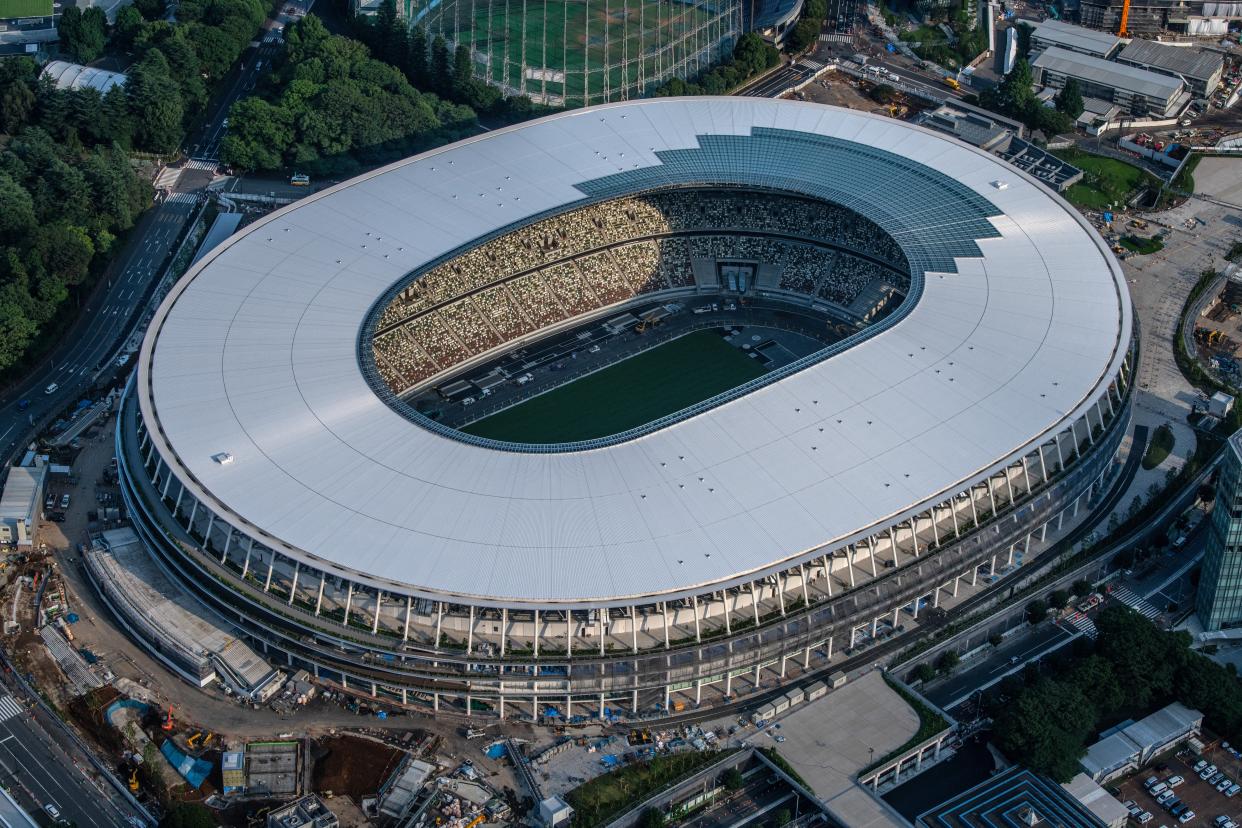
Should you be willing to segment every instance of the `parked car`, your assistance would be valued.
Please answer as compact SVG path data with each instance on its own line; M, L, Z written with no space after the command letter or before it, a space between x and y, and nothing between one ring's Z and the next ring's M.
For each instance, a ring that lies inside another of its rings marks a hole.
M1165 780L1165 783L1171 788L1176 788L1185 782L1184 778L1179 775L1174 775Z
M64 493L60 499L60 509L66 509L70 506L71 497L69 493Z
M1149 793L1154 796L1157 796L1170 790L1166 783L1158 783L1150 788Z
M1148 811L1144 811L1136 817L1137 821L1142 825L1144 825L1151 821L1153 817L1152 813Z
M1228 777L1224 777L1216 783L1216 790L1222 793L1234 784L1232 780Z
M1218 769L1214 764L1209 764L1208 766L1199 772L1200 778L1205 780L1216 773Z
M1167 790L1155 797L1158 804L1165 806L1176 797L1172 790Z
M1157 776L1153 775L1147 778L1143 783L1144 787L1149 790L1157 784L1159 780Z
M1193 771L1197 773L1201 772L1205 767L1206 769L1208 763L1207 760L1200 759L1193 767Z
M1194 819L1196 815L1194 811L1188 809L1179 815L1178 818L1179 822L1184 824Z
M1232 797L1242 790L1242 785L1235 783L1223 792L1226 797Z

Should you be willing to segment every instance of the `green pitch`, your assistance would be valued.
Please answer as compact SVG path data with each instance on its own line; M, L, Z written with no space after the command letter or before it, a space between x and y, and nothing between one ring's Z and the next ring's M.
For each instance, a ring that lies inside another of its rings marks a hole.
M578 104L584 95L601 100L606 83L614 96L623 86L635 92L641 62L643 76L649 82L667 72L671 65L687 57L688 42L700 28L699 46L706 46L725 29L710 25L715 18L728 15L701 0L673 3L627 0L444 0L425 22L430 32L459 30L460 41L471 46L478 61L486 57L487 65L476 65L476 75L520 89L524 65L538 74L525 80L527 92L563 96Z
M615 434L670 414L737 386L764 373L761 363L724 341L715 331L706 330L693 332L485 418L462 429L466 433L499 440L538 444L586 440Z

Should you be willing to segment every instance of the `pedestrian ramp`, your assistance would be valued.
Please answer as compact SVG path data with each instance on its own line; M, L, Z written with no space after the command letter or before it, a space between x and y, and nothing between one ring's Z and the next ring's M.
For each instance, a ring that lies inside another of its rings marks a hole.
M1125 586L1118 586L1111 591L1111 597L1148 619L1153 620L1160 615L1160 611L1145 599L1139 596Z

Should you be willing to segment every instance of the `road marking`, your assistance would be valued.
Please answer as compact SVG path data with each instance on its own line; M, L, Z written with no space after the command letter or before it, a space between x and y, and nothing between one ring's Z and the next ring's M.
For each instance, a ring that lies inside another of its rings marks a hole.
M4 433L5 434L0 435L0 440L7 436L16 426L14 425L9 427Z

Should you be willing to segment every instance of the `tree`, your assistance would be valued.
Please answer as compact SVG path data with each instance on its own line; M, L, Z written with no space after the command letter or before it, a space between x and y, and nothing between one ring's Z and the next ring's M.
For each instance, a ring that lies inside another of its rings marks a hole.
M785 43L789 51L797 53L807 49L816 42L822 25L822 20L803 17L786 36Z
M936 674L935 668L929 663L925 662L915 667L911 674L913 680L925 683L935 678Z
M33 201L28 191L6 174L0 172L0 237L12 237L24 235L32 231L36 222Z
M999 647L1003 640L1003 636L998 633L994 633L988 636L988 643L994 648Z
M957 667L960 662L960 655L954 650L946 650L938 659L936 663L936 667L939 672L946 675L950 673Z
M1069 600L1069 594L1066 590L1060 589L1052 591L1048 596L1048 605L1054 609L1063 609Z
M61 48L77 62L85 64L94 60L102 53L107 40L107 21L105 13L101 8L92 6L82 10L75 6L70 6L63 10L58 26L58 32Z
M1047 614L1047 607L1042 600L1036 599L1028 603L1026 610L1026 616L1029 623L1033 625L1038 624L1046 618Z
M1074 595L1079 598L1083 598L1091 594L1094 590L1092 584L1088 581L1084 579L1079 579L1074 582L1071 588Z
M446 97L451 94L453 77L447 44L443 36L437 35L432 43L430 66L430 77L433 90Z
M429 81L428 56L428 44L426 32L420 24L410 28L407 56L406 74L411 83L417 88L423 89L427 88Z
M776 826L783 826L787 825L793 821L793 815L789 808L781 808L776 814L774 819Z
M641 815L639 819L639 824L640 828L664 828L667 824L667 819L664 813L660 810L653 807L648 807Z
M1075 685L1044 677L1004 705L995 718L995 734L998 744L1006 754L1019 758L1029 768L1049 775L1059 782L1067 782L1079 771L1078 760L1085 751L1085 741L1095 727L1094 706Z
M150 151L159 153L175 151L181 140L184 103L179 85L169 75L171 70L168 61L159 49L152 48L131 71L126 87L137 129L135 137L139 146Z
M1076 118L1081 115L1085 107L1081 91L1081 86L1077 78L1068 78L1063 88L1055 99L1056 110L1061 113L1071 118Z
M725 789L731 792L740 790L744 784L744 779L740 770L736 767L731 767L722 774L721 783Z

